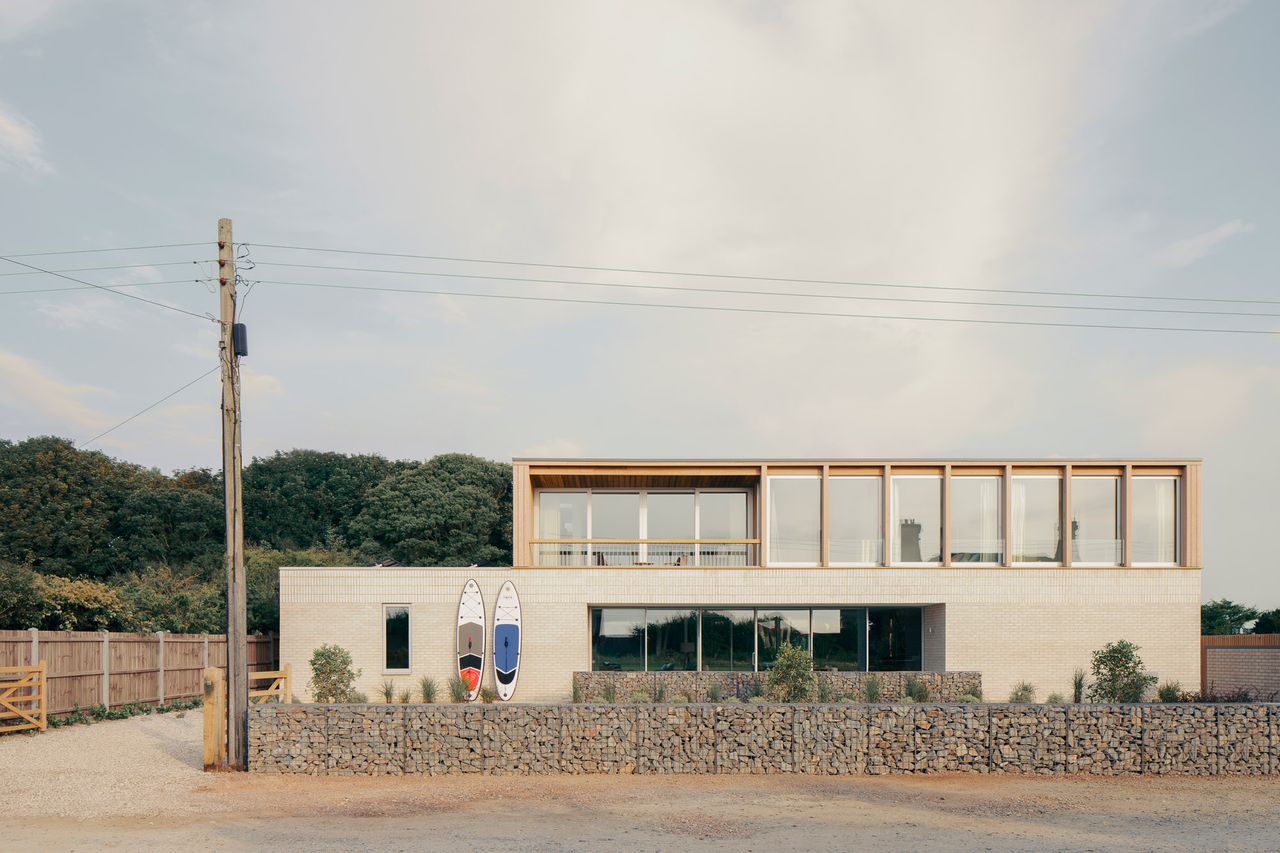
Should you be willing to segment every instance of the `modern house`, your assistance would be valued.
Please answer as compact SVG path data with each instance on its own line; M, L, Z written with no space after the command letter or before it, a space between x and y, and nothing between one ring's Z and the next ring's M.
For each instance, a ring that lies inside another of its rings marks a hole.
M783 642L809 648L819 669L886 671L980 670L988 698L1003 698L1018 681L1069 694L1073 670L1089 666L1090 652L1115 639L1135 642L1150 672L1190 687L1199 683L1201 464L1196 460L514 460L512 568L286 568L281 570L281 658L304 674L313 648L328 641L351 649L367 694L388 678L406 690L425 674L442 681L453 675L458 599L467 578L477 579L489 610L503 581L513 580L522 602L524 643L516 702L567 699L573 672L588 670L767 670Z

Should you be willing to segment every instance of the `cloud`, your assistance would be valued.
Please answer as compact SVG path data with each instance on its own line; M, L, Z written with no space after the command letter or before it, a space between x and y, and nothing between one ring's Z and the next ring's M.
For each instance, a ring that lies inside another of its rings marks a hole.
M54 19L58 11L67 5L63 0L5 0L0 5L0 42L15 39L28 34Z
M14 171L26 175L37 175L50 173L54 170L43 155L41 135L34 125L15 112L0 103L0 171Z
M87 395L104 392L101 388L85 385L70 385L59 381L35 362L16 354L0 350L0 396L45 418L52 425L47 427L62 433L69 427L85 432L101 429L109 425L110 418L104 413L84 403L81 398Z
M1255 230L1255 224L1240 219L1236 219L1199 234L1168 244L1157 252L1156 259L1161 265L1172 268L1183 268L1200 260L1225 241L1237 235L1250 233Z

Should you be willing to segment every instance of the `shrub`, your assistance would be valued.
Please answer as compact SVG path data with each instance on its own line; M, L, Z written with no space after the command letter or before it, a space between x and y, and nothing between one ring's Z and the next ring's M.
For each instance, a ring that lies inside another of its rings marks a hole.
M1173 703L1181 701L1182 691L1180 682L1175 681L1171 682L1166 682L1159 687L1157 693L1159 700L1164 703Z
M723 695L723 690L721 686L718 682L712 682L707 691L707 697L709 702L718 702L722 701Z
M915 704L915 700L912 696L906 695L897 700L897 704Z
M1010 703L1033 703L1035 700L1036 689L1033 685L1026 681L1019 681L1015 686L1009 697Z
M747 700L748 704L759 705L766 704L768 700L763 696L761 695L756 695L751 697Z
M480 689L478 693L478 699L484 704L493 704L497 698L497 694L495 689L486 685Z
M871 675L865 681L863 685L863 694L864 698L867 703L875 703L879 701L881 696L881 686L879 676Z
M583 700L581 687L579 683L575 680L572 685L571 694L571 702L575 704L581 703Z
M960 696L956 701L959 703L967 704L978 703L981 701L980 697L975 695L972 693L967 693Z
M830 703L832 699L831 689L829 681L823 679L818 681L817 687L818 699L819 703Z
M400 704L408 704L411 700L411 693L407 688L400 693L398 698Z
M602 693L602 698L605 703L612 704L616 702L616 686L611 680L605 684Z
M905 687L906 694L915 702L920 703L928 702L931 697L931 692L928 686L914 678L909 678Z
M452 703L463 703L467 701L470 691L470 687L465 679L458 675L454 675L448 682L448 690Z
M1077 704L1083 703L1086 685L1086 675L1083 669L1078 668L1073 672L1072 683L1072 693L1073 697L1072 701Z
M431 704L437 702L438 685L434 678L424 676L420 679L419 686L419 694L420 698L423 703Z
M768 675L768 696L775 701L790 702L802 702L810 700L815 690L815 677L812 658L807 651L785 642L779 650L773 666Z
M315 650L310 660L312 675L306 687L316 703L349 703L366 701L364 696L354 691L353 686L361 671L352 669L352 659L350 653L340 646L325 644Z
M1127 641L1121 640L1107 645L1092 654L1092 673L1095 680L1088 690L1089 698L1095 702L1141 702L1147 690L1157 682L1157 676L1144 674L1142 660L1137 654L1140 648Z
M690 702L690 698L685 692L678 692L671 697L670 702L673 704L686 704Z
M385 703L390 704L394 702L396 697L396 688L394 682L390 680L386 680L381 684L380 692Z
M368 698L366 694L358 691L352 691L349 695L347 702L353 704L368 704Z
M1062 694L1058 692L1051 692L1046 698L1045 702L1048 704L1063 704L1065 700Z
M649 694L646 691L638 690L631 693L629 701L634 704L645 704L651 701Z
M666 697L666 685L661 680L657 680L654 689L654 702L661 703L665 701Z

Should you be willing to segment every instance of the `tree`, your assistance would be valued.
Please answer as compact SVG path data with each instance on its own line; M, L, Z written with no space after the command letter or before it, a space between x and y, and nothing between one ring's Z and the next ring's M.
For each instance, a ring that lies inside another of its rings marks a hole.
M816 678L813 667L813 660L807 651L789 643L782 643L768 676L767 691L769 700L785 702L804 702L812 699L816 686Z
M1258 634L1265 634L1280 633L1280 608L1262 612L1258 615L1256 623L1251 630L1251 633Z
M27 566L4 562L0 562L0 629L23 629L33 627L38 627L43 616L43 597L38 575Z
M0 515L6 520L0 527L0 558L29 565L40 572L72 576L105 576L128 565L115 524L127 497L143 484L152 482L160 476L134 465L113 460L101 453L77 450L69 440L55 437L37 437L16 443L0 440Z
M116 589L102 582L85 578L74 579L49 575L39 576L38 583L43 601L40 624L34 626L45 630L98 631L135 631L142 627L132 609Z
M119 541L119 551L128 565L164 564L174 566L193 562L204 556L224 552L225 520L222 497L197 489L183 488L174 481L164 479L134 491L127 496L118 512L115 527Z
M1090 700L1096 702L1141 702L1147 690L1157 682L1157 676L1145 674L1143 661L1137 654L1140 648L1125 640L1121 640L1108 644L1092 654L1093 683L1089 687Z
M251 461L244 471L246 539L253 544L276 549L298 549L339 545L349 536L349 523L362 511L368 491L389 476L415 464L403 462L393 463L378 455L354 455L296 449Z
M360 561L356 555L344 550L328 550L316 548L295 550L279 550L250 547L245 551L246 571L247 623L249 633L262 633L279 630L279 570L281 566L343 566L358 565Z
M1245 624L1258 617L1259 613L1256 609L1235 603L1224 598L1202 604L1201 612L1202 635L1220 635L1241 633Z
M353 670L351 653L337 645L323 644L314 651L310 661L312 676L307 685L307 690L311 693L313 701L319 703L345 703L358 701L359 697L354 690L354 684L362 670Z
M122 600L134 614L139 630L152 631L162 630L177 633L216 633L225 629L226 619L225 585L165 566L153 566L142 571L122 576L116 587Z
M374 560L390 555L403 564L428 566L481 564L508 565L511 557L511 466L464 454L442 454L419 466L402 470L369 491L363 510L350 525L353 540L364 554Z

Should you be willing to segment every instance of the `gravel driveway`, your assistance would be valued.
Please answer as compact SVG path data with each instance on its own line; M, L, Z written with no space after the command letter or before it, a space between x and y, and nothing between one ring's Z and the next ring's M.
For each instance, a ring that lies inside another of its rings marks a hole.
M0 736L0 848L32 850L150 850L373 849L450 851L501 848L507 851L596 850L823 850L1093 850L1280 850L1280 778L1016 777L979 775L860 777L539 777L323 778L206 774L200 770L202 713L194 711L52 730L40 735Z

